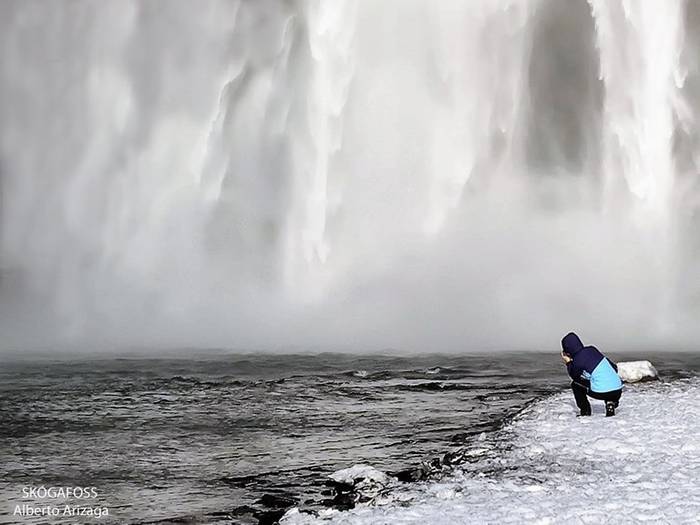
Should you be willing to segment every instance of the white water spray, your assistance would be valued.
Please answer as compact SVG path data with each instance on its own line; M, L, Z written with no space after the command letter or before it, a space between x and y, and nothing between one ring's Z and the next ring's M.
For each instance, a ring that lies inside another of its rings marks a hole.
M681 343L698 335L693 319L700 309L692 232L700 201L697 176L700 75L694 68L700 45L691 38L700 19L684 1L632 2L531 0L294 2L209 0L197 3L81 2L51 4L11 0L0 5L0 171L1 193L0 307L7 348L43 345L222 345L227 347L451 350L539 346L574 328L610 344Z

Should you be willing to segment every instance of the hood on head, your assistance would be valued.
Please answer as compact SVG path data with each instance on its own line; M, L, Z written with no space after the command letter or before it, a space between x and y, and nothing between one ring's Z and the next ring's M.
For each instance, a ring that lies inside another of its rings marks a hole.
M564 352L568 354L573 355L582 349L584 346L579 337L574 333L570 331L562 340L562 348Z

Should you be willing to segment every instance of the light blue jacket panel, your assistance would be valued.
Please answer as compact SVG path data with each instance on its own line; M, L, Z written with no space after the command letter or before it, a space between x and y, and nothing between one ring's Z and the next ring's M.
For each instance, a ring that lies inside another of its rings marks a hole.
M590 387L591 391L601 393L622 389L622 381L611 365L607 358L603 358L593 371L590 378Z

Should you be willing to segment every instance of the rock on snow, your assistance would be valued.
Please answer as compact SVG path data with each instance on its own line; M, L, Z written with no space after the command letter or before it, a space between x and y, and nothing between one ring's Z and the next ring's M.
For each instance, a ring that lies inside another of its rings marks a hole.
M621 362L617 363L619 377L625 382L630 383L658 379L658 373L654 366L649 361L643 360L645 361L639 361Z

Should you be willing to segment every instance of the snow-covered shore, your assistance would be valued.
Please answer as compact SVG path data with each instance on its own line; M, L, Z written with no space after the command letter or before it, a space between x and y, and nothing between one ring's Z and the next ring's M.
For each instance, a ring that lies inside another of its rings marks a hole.
M696 378L666 383L651 383L626 387L617 416L605 419L602 403L593 401L593 417L577 418L571 392L564 392L539 401L520 414L501 434L498 441L486 446L474 463L469 463L463 471L440 482L404 485L373 505L361 506L346 512L327 510L317 517L291 510L283 520L285 524L317 523L360 524L425 524L528 523L549 524L664 523L683 524L700 523L700 380Z

